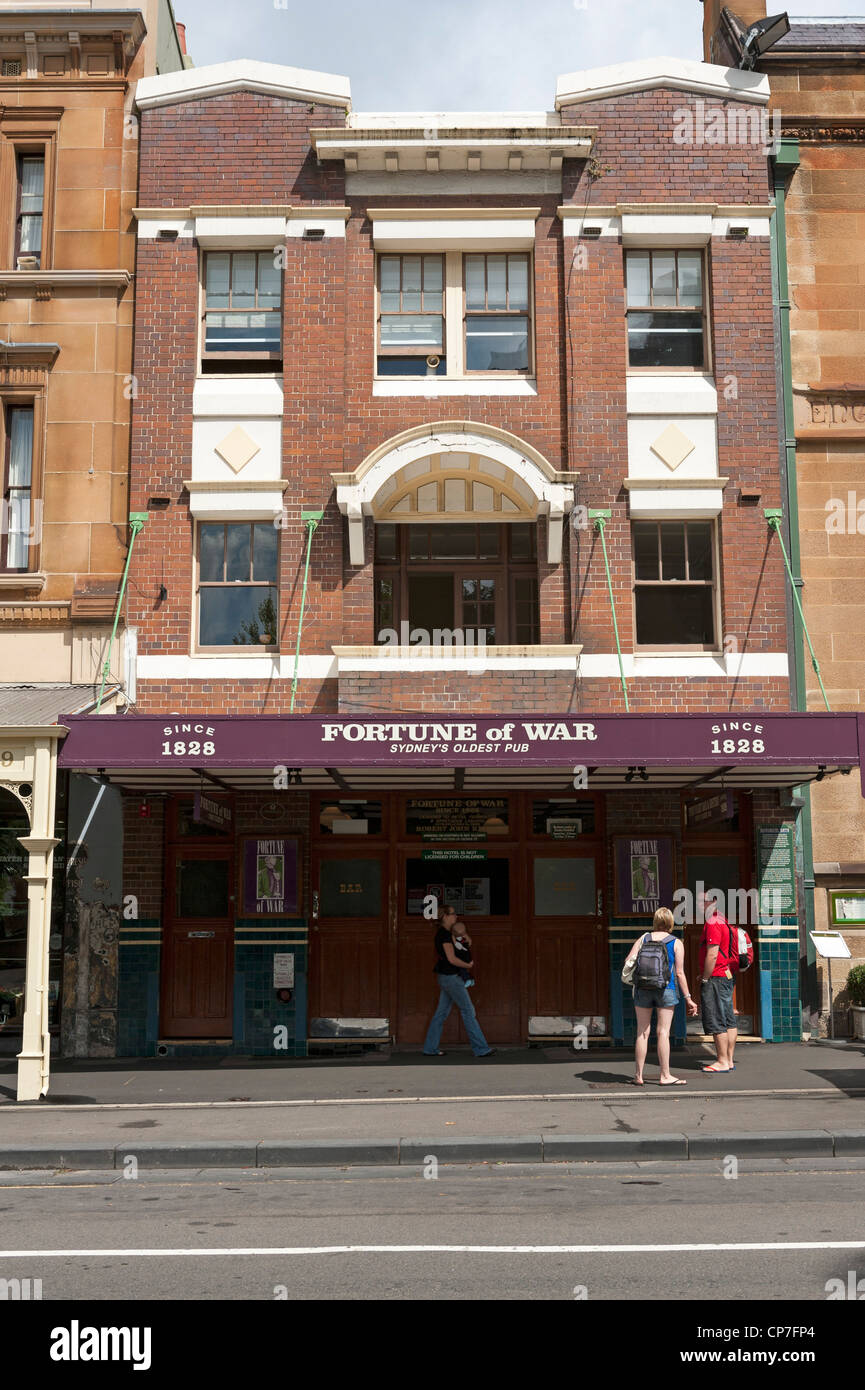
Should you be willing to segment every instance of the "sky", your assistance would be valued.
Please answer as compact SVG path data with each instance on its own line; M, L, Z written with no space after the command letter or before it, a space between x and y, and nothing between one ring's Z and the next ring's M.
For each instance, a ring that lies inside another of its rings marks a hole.
M173 0L176 18L186 23L188 47L196 67L246 57L350 77L353 109L361 111L552 110L557 75L623 61L662 56L702 58L702 5L699 0L311 0ZM791 17L845 14L865 17L865 0L793 0L785 7ZM783 0L769 11L782 12Z

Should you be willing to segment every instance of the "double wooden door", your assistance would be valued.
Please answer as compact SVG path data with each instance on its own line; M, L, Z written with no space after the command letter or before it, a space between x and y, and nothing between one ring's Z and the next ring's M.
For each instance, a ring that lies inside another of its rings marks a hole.
M315 1019L387 1019L398 1045L420 1047L439 998L434 946L436 923L423 915L424 897L454 903L471 936L476 979L471 995L481 1027L490 1044L524 1043L531 1017L605 1016L608 1011L608 953L602 889L602 858L598 849L570 844L539 846L489 844L476 852L464 847L425 853L421 846L319 846L312 861L313 918L310 945L310 1018ZM442 1044L467 1044L465 1029L455 1008L446 1023Z

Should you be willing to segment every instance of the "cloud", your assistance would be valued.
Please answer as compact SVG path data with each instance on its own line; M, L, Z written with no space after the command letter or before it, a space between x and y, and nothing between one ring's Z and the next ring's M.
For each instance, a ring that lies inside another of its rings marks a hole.
M434 5L415 0L319 0L312 6L301 0L174 0L176 16L187 24L189 50L197 66L245 57L349 76L355 110L551 110L558 74L653 56L702 58L702 10L696 0L523 0L437 0ZM839 0L790 0L789 14L832 15Z

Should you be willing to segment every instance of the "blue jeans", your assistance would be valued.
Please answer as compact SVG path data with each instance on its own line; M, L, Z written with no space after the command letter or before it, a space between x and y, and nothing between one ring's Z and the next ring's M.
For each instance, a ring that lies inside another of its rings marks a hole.
M464 982L459 976L439 974L438 978L440 987L440 995L438 1005L429 1026L423 1048L425 1055L434 1055L439 1049L443 1027L455 1003L460 1012L473 1053L477 1056L485 1055L491 1050L477 1022L475 1011Z

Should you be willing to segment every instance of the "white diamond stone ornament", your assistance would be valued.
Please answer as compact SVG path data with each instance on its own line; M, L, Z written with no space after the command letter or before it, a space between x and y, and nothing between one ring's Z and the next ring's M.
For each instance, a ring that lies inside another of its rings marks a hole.
M652 450L662 461L667 467L673 471L692 453L696 446L675 424L670 424L650 446Z
M260 451L260 447L241 426L237 426L216 446L215 451L228 465L235 473L239 473Z

